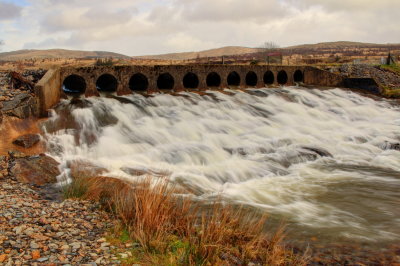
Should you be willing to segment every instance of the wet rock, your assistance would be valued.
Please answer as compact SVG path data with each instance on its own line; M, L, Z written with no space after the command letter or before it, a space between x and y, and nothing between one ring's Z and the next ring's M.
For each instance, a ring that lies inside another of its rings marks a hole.
M95 165L90 162L81 160L74 160L76 161L71 161L67 164L70 169L70 173L71 177L76 179L81 178L88 178L93 177L100 176L105 173L106 173L106 169Z
M382 148L385 150L395 150L400 151L400 143L394 143L386 142L384 143Z
M70 105L71 105L75 107L76 108L89 108L93 106L93 104L89 101L85 99L77 98L73 98L72 100L71 98Z
M56 177L60 174L58 167L58 162L51 158L45 155L38 156L25 158L16 159L12 168L11 169L11 174L20 182L24 183L28 183L38 185L43 185L49 183L53 183L57 181Z
M13 143L13 144L26 148L30 148L32 147L40 141L40 136L37 134L27 134L22 136L21 136L14 140Z
M310 147L305 147L307 146L301 148L312 152L322 157L333 157L333 155L328 151L322 148Z
M13 98L12 100L3 102L3 106L2 111L5 115L14 116L23 119L33 116L35 116L38 114L37 107L37 99L28 93L21 93Z
M119 169L130 175L135 176L150 175L156 177L163 177L171 175L172 173L167 171L150 169L131 168L129 167L123 167Z

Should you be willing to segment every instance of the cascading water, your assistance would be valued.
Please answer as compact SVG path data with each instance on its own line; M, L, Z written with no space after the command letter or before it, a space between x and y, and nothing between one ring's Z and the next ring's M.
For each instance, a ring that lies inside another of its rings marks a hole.
M69 162L82 159L107 170L107 176L134 179L141 175L168 175L169 179L189 189L197 199L206 201L220 196L229 201L253 207L271 214L271 220L285 220L292 234L339 240L361 241L371 243L390 242L400 238L400 129L400 108L385 100L377 100L339 89L325 90L285 87L278 89L252 89L244 92L227 90L223 92L209 91L204 95L183 92L176 96L162 94L147 98L140 95L105 98L92 98L76 101L64 101L45 124L50 154L62 163L63 177L68 176Z

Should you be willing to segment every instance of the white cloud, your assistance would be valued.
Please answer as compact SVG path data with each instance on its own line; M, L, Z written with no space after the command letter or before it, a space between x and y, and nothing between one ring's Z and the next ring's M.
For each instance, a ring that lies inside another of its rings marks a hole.
M255 47L266 41L274 41L282 46L327 41L343 40L385 43L390 42L400 42L400 22L397 17L400 6L400 1L386 0L377 1L373 0L203 0L121 0L108 1L88 0L26 0L30 3L23 8L0 0L0 5L15 6L15 13L9 12L7 21L3 22L0 31L0 36L7 42L2 50L14 50L23 48L58 48L96 50L107 50L133 55L186 51L193 51L228 45L241 45ZM0 20L5 17L0 8Z
M21 14L22 7L19 6L12 3L6 2L0 2L0 21L9 20L13 19L18 18Z

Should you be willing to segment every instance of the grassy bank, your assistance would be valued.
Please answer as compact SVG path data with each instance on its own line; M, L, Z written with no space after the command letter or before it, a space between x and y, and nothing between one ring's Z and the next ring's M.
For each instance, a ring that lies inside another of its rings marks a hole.
M397 87L395 88L383 87L383 89L382 93L385 97L392 98L400 98L400 86L398 89Z
M400 66L398 65L393 64L391 65L380 65L380 68L387 70L394 73L398 75L400 75Z
M304 256L297 255L282 245L283 230L279 230L271 235L264 233L263 228L267 217L254 214L216 202L212 204L210 208L201 208L187 197L179 197L175 195L183 192L163 179L159 179L155 182L150 178L132 184L113 178L97 177L76 179L64 190L64 196L70 198L79 198L93 200L101 203L104 208L113 213L120 222L113 232L110 240L119 243L129 243L128 255L120 259L127 264L138 263L146 265L246 265L251 262L261 265L305 265L306 261Z
M383 91L382 92L383 96L390 98L400 98L400 87L383 87ZM392 64L394 65L379 65L379 68L389 71L395 74L400 76L400 66L396 65Z

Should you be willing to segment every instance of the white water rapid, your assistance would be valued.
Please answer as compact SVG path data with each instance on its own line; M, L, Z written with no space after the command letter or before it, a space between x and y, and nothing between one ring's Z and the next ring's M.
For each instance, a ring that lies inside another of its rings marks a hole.
M107 176L135 179L142 173L167 174L171 180L191 189L197 198L206 201L220 195L227 200L253 207L271 214L271 219L284 220L299 234L323 236L329 238L371 242L392 241L400 239L400 122L400 107L385 100L378 100L340 89L322 90L291 87L275 89L252 89L245 92L228 90L223 92L207 91L206 95L184 92L176 96L161 94L146 98L140 95L106 98L88 98L73 104L66 100L57 109L46 123L47 137L51 155L62 163L63 176L67 176L69 161L83 160L107 169Z

